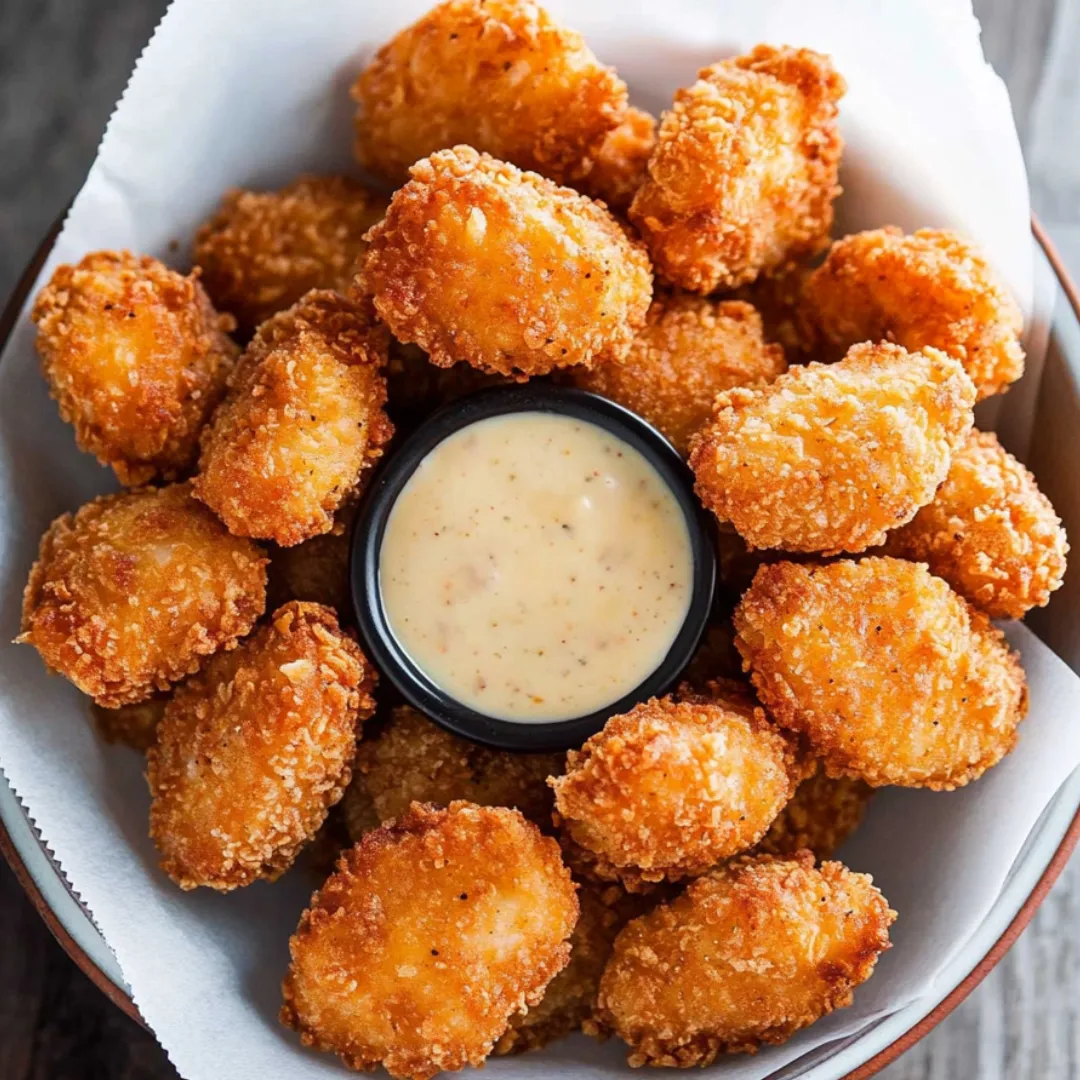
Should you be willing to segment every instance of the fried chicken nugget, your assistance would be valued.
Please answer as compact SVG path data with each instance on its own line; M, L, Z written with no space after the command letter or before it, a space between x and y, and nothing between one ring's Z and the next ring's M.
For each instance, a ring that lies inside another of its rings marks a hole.
M594 153L577 164L566 181L571 186L589 196L603 201L612 209L621 213L628 209L637 191L645 182L648 162L656 143L657 120L649 113L631 106L619 126L610 131Z
M630 919L641 914L651 906L651 901L627 893L618 885L581 881L578 890L580 916L570 939L571 950L569 963L551 981L538 1004L511 1018L510 1026L496 1044L494 1054L503 1055L534 1051L579 1029L588 1021L595 1005L600 979L612 951L616 936Z
M1027 709L1026 681L1021 666L1000 631L922 565L882 556L818 565L775 564L762 566L735 613L736 643L759 696L779 723L805 736L831 776L851 776L876 787L889 784L949 791L972 781L1003 758L1015 746L1018 725Z
M453 0L439 5L382 47L354 84L351 95L357 104L355 152L360 163L398 185L416 160L458 144L468 144L526 169L562 180L622 121L627 110L627 88L611 68L601 65L578 33L558 25L543 8L527 0Z
M155 743L157 727L163 715L168 698L163 696L155 696L145 701L116 708L103 708L95 703L91 704L91 712L96 728L104 740L111 745L122 745L141 752L146 752Z
M651 297L652 274L642 245L599 204L564 187L464 146L436 153L412 166L409 182L395 193L384 220L373 228L357 289L373 296L376 310L398 340L422 346L434 364L447 368L460 359L484 371L519 377L544 374L558 367L599 363L625 356L636 329L643 325Z
M716 393L733 387L770 382L787 370L782 347L764 342L761 317L750 305L739 301L718 301L683 293L658 292L648 311L645 326L636 334L627 356L574 375L576 385L609 398L641 415L667 437L685 457L691 438L710 418Z
M336 514L330 531L290 547L272 549L269 566L268 603L275 608L291 600L302 600L321 604L333 608L343 623L350 623L355 619L350 592L349 561L352 528L358 506L356 501L344 505Z
M501 806L514 808L543 828L550 828L553 799L546 777L562 772L566 755L512 753L482 746L443 730L410 705L395 707L389 723L377 738L363 741L358 751L350 800L355 807L370 805L372 814L354 813L353 820L361 824L352 839L359 840L372 821L378 824L403 815L413 801L445 806L460 799L481 806Z
M1053 591L1062 584L1069 547L1064 529L1051 503L1039 489L1033 475L999 444L995 434L973 431L954 456L949 473L930 504L921 509L912 521L889 535L884 549L888 554L928 563L931 572L944 579L963 597L992 618L1022 618L1030 608L1047 604Z
M922 229L908 236L895 226L850 235L834 242L823 264L807 279L803 299L804 317L826 344L838 352L861 340L891 340L911 350L934 346L962 362L981 399L1004 391L1024 371L1024 354L1019 340L1023 320L1018 304L973 244L951 230Z
M821 766L800 784L790 802L786 805L754 852L790 857L805 849L810 849L819 860L825 860L855 831L862 819L873 789L862 781L844 777L830 778Z
M569 751L565 774L549 781L554 790L559 822L569 843L582 850L571 855L591 876L619 880L632 889L647 883L699 875L724 859L756 844L791 797L803 774L801 756L794 745L749 698L726 687L709 696L652 699L611 720L578 751Z
M852 347L843 362L794 367L766 388L735 388L716 396L714 420L693 440L690 458L699 498L723 522L730 522L750 547L826 553L858 552L882 542L889 529L907 522L931 499L948 471L952 456L972 426L975 391L959 362L932 348L913 354L896 345L865 343Z
M515 811L458 801L441 810L415 803L403 817L372 832L342 857L338 870L315 895L290 943L292 962L283 987L282 1023L299 1031L304 1045L335 1052L348 1067L362 1071L382 1064L392 1076L419 1080L484 1062L513 1014L538 1002L551 979L566 965L570 951L567 941L579 916L574 884L559 856L558 845Z
M854 873L835 861L815 869L809 851L787 860L762 855L741 858L690 884L682 896L631 922L619 935L600 984L597 1019L630 1045L629 1064L677 1067L706 1066L722 1053L756 1051L761 1044L780 1043L827 1014L852 1002L854 988L870 978L879 955L890 947L888 931L896 916L868 875Z
M230 378L229 394L203 435L199 474L194 481L194 494L215 511L234 535L273 540L281 546L289 546L333 530L335 513L358 489L363 471L374 463L394 431L384 412L386 387L381 368L386 362L386 339L368 311L333 292L315 290L261 326Z
M99 497L70 514L57 518L45 533L23 597L21 643L33 645L49 668L63 675L106 709L140 702L197 670L208 655L232 647L249 631L265 607L267 561L256 544L231 536L212 513L192 498L188 483L158 489L147 488Z
M185 277L152 258L125 252L100 251L88 254L76 265L60 265L36 298L31 317L37 325L37 347L51 395L57 400L62 418L73 425L78 446L112 468L122 484L135 487L156 478L173 480L195 462L200 430L225 391L226 379L239 351L226 333L236 325L230 316L216 314L195 273Z
M198 229L193 254L202 272L202 282L217 306L233 314L248 333L269 317L295 303L312 288L346 291L358 256L366 247L363 236L384 214L388 200L347 177L304 175L277 191L261 192L239 189L227 191L216 214Z
M826 247L832 222L842 141L836 122L838 102L846 88L827 56L808 50L758 45L749 54L725 60L700 70L696 84L677 92L673 107L662 116L657 145L648 162L648 177L634 198L628 214L646 240L658 275L675 285L700 293L736 288L763 273L778 272Z
M270 622L234 651L214 657L201 673L179 687L167 707L148 757L148 780L151 794L150 835L158 849L163 870L184 890L204 885L225 893L261 878L274 880L290 867L301 848L312 839L349 782L359 726L374 711L375 672L352 639L342 633L330 608L292 601L273 613Z

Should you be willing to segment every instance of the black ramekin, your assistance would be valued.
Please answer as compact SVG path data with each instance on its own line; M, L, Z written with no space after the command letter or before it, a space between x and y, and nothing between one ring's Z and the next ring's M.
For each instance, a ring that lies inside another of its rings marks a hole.
M373 663L411 705L454 733L483 744L509 750L535 752L561 750L578 747L610 718L639 702L670 690L692 657L709 618L715 584L716 560L712 521L694 496L692 473L672 445L641 417L600 396L571 388L530 384L486 389L441 408L383 460L368 487L358 515L352 540L350 575L353 601L362 638ZM599 711L567 720L547 722L514 722L487 716L454 699L423 672L395 639L384 609L379 582L379 557L388 517L401 491L423 458L452 433L480 420L520 412L558 413L598 425L633 446L654 466L671 489L686 519L693 558L693 589L685 621L662 663L635 690Z

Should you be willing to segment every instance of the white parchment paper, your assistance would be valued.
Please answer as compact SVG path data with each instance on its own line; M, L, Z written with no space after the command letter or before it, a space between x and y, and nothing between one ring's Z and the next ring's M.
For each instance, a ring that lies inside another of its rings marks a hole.
M962 0L670 0L651 4L611 0L550 0L551 11L586 34L598 55L619 67L638 103L656 111L705 64L763 41L811 46L831 53L850 84L841 119L847 141L839 221L843 230L883 225L959 227L976 238L1009 281L1029 316L1030 375L991 414L1016 448L1025 447L1036 420L1048 293L1034 284L1026 179L1005 88L984 63L970 6ZM0 765L117 956L137 1004L185 1080L304 1080L338 1074L334 1060L304 1051L275 1021L289 936L315 882L299 867L274 886L259 884L233 895L183 894L162 877L146 833L148 798L138 756L100 744L86 721L86 700L61 679L48 677L33 651L0 646ZM426 0L229 0L177 0L144 53L43 275L92 249L130 247L182 265L193 230L230 185L277 185L302 170L351 169L349 83L376 46L427 8ZM1015 754L979 782L953 795L891 790L876 797L866 823L842 855L853 868L872 872L899 913L892 950L850 1007L779 1048L722 1062L723 1074L743 1080L765 1076L825 1041L846 1036L933 989L937 973L983 921L1041 810L1080 759L1080 680L1029 631L1014 625L1009 636L1021 651L1031 684L1031 711ZM54 516L113 486L109 474L75 449L38 372L25 310L0 364L0 621L8 640L18 631L20 594L41 533ZM625 1072L620 1047L574 1038L538 1055L494 1061L487 1068L495 1076L612 1076ZM1069 467L1050 453L1043 465L1049 473Z

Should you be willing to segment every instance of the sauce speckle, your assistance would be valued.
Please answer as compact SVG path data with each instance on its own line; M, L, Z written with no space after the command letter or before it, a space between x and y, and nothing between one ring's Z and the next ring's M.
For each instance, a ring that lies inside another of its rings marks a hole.
M690 536L680 505L658 472L636 449L598 425L558 414L523 412L479 421L451 435L427 454L401 491L390 514L380 552L380 588L386 617L399 644L438 686L465 705L495 718L525 722L563 721L601 709L630 692L660 665L684 622L690 603L693 569Z

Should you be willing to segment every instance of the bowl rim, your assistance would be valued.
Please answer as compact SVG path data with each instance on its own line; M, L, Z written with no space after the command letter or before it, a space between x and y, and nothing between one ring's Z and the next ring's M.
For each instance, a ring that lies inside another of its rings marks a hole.
M381 460L362 498L350 539L349 576L352 603L366 654L409 703L445 729L471 741L512 752L555 752L576 748L601 729L610 716L626 712L637 703L670 692L689 663L704 635L713 606L717 569L715 527L712 518L695 497L693 473L671 443L647 421L613 401L582 389L545 383L488 387L438 408ZM458 699L428 675L396 637L382 594L380 568L384 537L396 504L427 457L448 439L477 424L524 414L538 414L572 420L601 430L636 451L653 470L671 494L686 526L690 558L691 594L679 628L659 663L631 689L603 708L561 720L518 721L490 716Z
M1080 840L1080 805L1051 858L1009 924L969 973L931 1010L894 1041L837 1080L869 1080L922 1039L964 1001L1000 961L1028 925L1067 864ZM56 915L19 854L4 825L0 819L0 852L36 911L65 952L98 989L139 1025L149 1030L128 990L117 985L70 933ZM66 210L44 237L15 286L0 316L0 351L5 346L25 300L62 227ZM1077 321L1080 322L1080 291L1041 222L1033 212L1031 220L1031 232L1050 265ZM63 882L62 875L50 856L50 862Z

